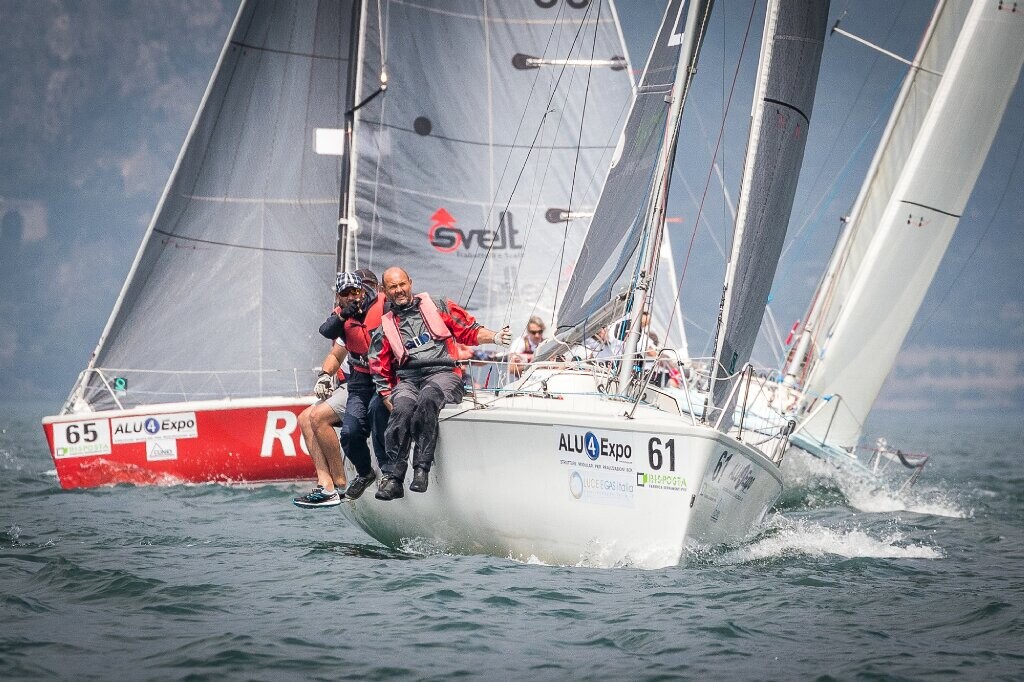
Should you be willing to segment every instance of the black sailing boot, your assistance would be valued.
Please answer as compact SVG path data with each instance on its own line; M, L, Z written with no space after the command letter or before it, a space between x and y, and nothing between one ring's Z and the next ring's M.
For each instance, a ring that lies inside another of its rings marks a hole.
M410 491L417 492L424 492L427 490L429 482L429 471L423 467L414 467L414 477L409 487Z
M375 494L376 499L387 501L404 497L404 489L402 480L392 475L384 475L381 479L377 492Z

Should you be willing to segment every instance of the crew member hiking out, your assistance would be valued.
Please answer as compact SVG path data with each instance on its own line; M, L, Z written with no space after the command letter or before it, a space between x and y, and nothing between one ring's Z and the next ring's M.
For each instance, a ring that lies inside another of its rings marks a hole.
M347 399L340 415L341 428L340 447L355 466L357 474L344 491L344 497L357 500L376 476L372 467L367 437L373 434L374 446L379 460L383 455L383 434L388 412L377 395L369 364L372 332L380 325L384 298L378 291L376 277L370 270L360 270L353 273L339 273L336 284L336 309L319 328L322 336L337 339L347 352L352 371L347 382ZM314 489L313 493L294 500L296 506L313 507L337 504L341 498L328 496L327 501ZM320 466L328 465L333 472L337 464L313 457L319 480L325 478Z
M426 293L412 295L412 280L402 268L391 267L383 275L383 288L392 309L383 317L375 342L378 347L378 388L391 414L385 436L385 461L381 462L382 479L375 497L384 501L404 496L403 482L407 469L409 448L415 444L413 459L414 477L408 489L415 492L426 492L438 435L439 412L445 404L460 402L465 392L461 371L454 363L457 343L472 346L491 343L507 347L512 342L508 326L497 332L481 327L470 314L452 301L433 297Z

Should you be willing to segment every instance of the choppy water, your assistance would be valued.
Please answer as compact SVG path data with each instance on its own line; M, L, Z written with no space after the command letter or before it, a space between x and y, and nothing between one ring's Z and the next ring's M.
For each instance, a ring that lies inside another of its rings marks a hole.
M933 453L924 478L912 495L878 494L815 481L788 493L755 538L744 544L691 556L684 566L654 571L546 566L493 558L439 555L384 549L332 510L302 512L288 503L297 486L229 487L209 485L60 491L37 420L0 419L0 678L267 679L409 678L654 679L924 678L1021 679L1024 674L1024 480L1021 466L1022 430L1019 419L978 422L947 417L922 420L876 419L873 428L901 445Z

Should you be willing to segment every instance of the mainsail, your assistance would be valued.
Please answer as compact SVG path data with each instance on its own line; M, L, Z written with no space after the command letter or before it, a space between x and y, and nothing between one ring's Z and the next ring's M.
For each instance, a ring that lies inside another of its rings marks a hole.
M339 177L352 162L355 245L350 262L379 271L392 264L407 267L419 288L460 299L492 327L506 320L522 327L530 314L550 316L566 282L586 228L586 221L547 222L546 211L592 211L630 101L632 84L614 8L610 1L559 3L499 3L482 0L446 5L408 1L246 0L240 8L204 98L126 282L89 365L70 396L64 411L106 410L146 404L226 398L305 395L325 347L316 330L323 317L336 266ZM357 109L354 158L315 152L318 129L343 129L351 107L375 94L385 67L391 77L388 90Z
M312 143L316 127L339 127L345 109L353 2L294 0L290 2L245 2L240 8L210 84L117 303L88 368L110 368L109 373L84 372L66 408L117 408L109 383L119 377L128 387L122 405L215 397L301 394L308 389L308 371L322 358L323 346L314 339L332 281L338 194L339 158L315 154Z
M885 380L945 252L989 150L1024 62L1024 20L998 3L978 2L939 2L903 87L844 234L814 299L801 342L786 373L802 387L807 398L802 410L816 410L802 427L810 438L847 448L857 445L865 419ZM818 410L824 397L830 404Z
M632 84L613 4L605 0L586 2L466 2L448 5L392 0L367 11L359 99L366 100L380 88L380 72L387 72L387 89L360 108L356 115L355 257L359 265L379 271L395 264L407 268L417 289L452 297L467 305L483 323L496 328L509 321L518 332L533 313L550 321L586 233L587 220L561 220L558 215L593 212L630 101Z
M727 273L721 324L716 345L712 399L715 407L723 409L723 427L727 429L732 410L728 398L739 371L748 362L761 322L787 230L810 122L829 6L828 0L777 0L769 3L766 20L753 113L732 252Z

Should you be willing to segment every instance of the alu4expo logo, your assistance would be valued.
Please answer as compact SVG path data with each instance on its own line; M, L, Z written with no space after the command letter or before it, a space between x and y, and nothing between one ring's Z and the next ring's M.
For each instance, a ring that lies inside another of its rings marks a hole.
M613 458L617 461L624 459L631 459L632 449L630 444L617 442L607 437L600 437L591 431L587 431L582 437L577 433L560 433L558 450L564 452L572 452L584 454L592 461L596 461L602 456Z
M440 253L452 253L460 250L468 251L474 248L488 250L506 250L523 248L516 240L519 233L515 228L512 213L507 211L499 212L498 227L493 229L485 227L466 231L455 226L457 220L442 206L431 217L431 225L428 231L428 242Z

